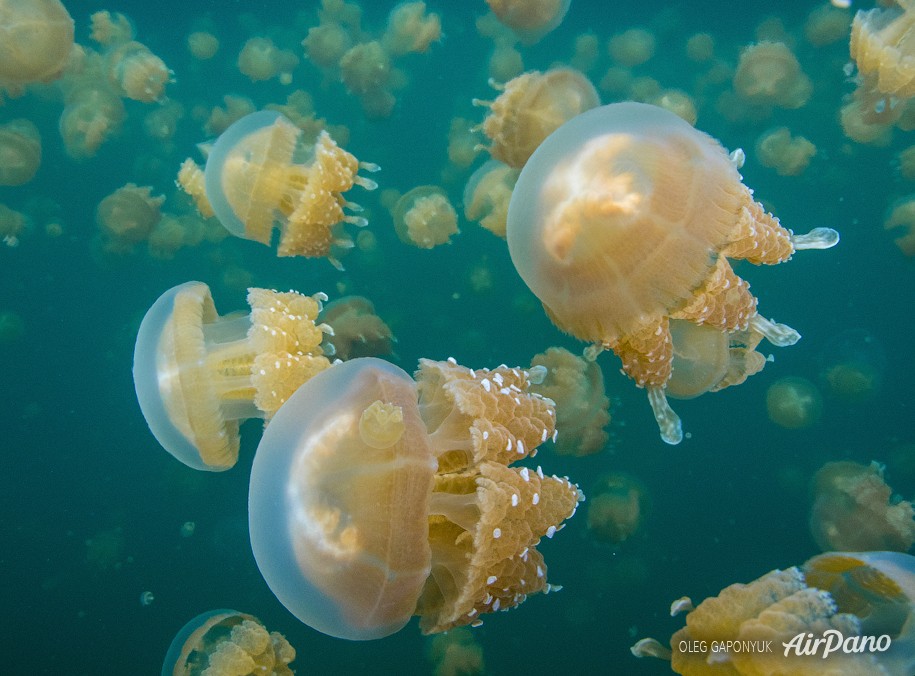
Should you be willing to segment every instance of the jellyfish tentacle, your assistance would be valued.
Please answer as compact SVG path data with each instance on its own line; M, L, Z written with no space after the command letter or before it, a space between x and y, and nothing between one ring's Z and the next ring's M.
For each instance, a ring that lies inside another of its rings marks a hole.
M801 336L796 330L783 324L776 323L757 314L750 321L750 328L764 336L771 344L781 347L793 345L800 340Z
M796 250L813 249L827 249L833 247L838 243L840 238L838 232L831 228L822 227L816 228L805 234L799 235L792 235L792 242Z
M663 441L671 445L678 445L682 440L683 436L681 420L668 403L664 388L660 387L648 387L647 391L649 402L660 430L660 435Z

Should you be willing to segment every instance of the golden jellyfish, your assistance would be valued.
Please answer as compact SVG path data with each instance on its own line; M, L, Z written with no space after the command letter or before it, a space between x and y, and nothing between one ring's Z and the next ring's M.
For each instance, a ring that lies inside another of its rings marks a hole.
M672 344L669 319L680 319L712 327L754 347L762 336L777 346L791 345L801 337L795 330L759 316L749 285L734 273L727 259L744 259L756 264L775 264L788 260L797 249L829 248L839 241L836 231L821 227L806 235L794 235L754 200L732 160L719 143L670 112L648 104L626 102L587 111L566 124L544 141L521 171L509 208L507 238L512 261L523 280L541 301L549 317L561 329L593 345L585 353L593 359L601 349L611 349L621 358L624 372L646 390L664 441L677 444L682 438L681 422L667 402L664 389L671 376Z
M203 126L203 130L208 136L219 136L235 122L256 111L256 106L252 100L244 96L228 94L223 96L224 107L214 106L210 112Z
M807 41L816 47L821 47L848 39L852 20L851 13L847 7L841 7L828 3L823 3L810 12L804 25L804 31Z
M382 38L382 44L388 53L395 57L410 53L425 53L433 42L438 42L441 38L441 23L439 15L435 13L427 13L426 2L402 2L391 10L388 19L387 28Z
M510 44L497 44L489 57L487 72L494 82L499 83L505 83L518 76L523 73L524 69L523 57L521 53Z
M276 111L260 111L246 116L232 124L217 140L208 155L205 172L206 196L216 216L226 229L234 235L269 245L274 227L280 228L278 256L327 257L336 267L341 267L331 250L331 246L352 247L352 242L346 235L335 232L337 224L348 223L363 226L367 221L363 218L346 214L345 210L358 211L362 208L342 196L356 184L370 191L378 187L375 182L357 174L357 170L378 171L377 165L358 161L355 157L338 146L325 130L320 133L305 162L300 163L294 159L302 131Z
M103 10L92 14L90 18L90 39L102 46L109 46L130 41L134 38L135 32L130 20L123 14L118 12L112 13Z
M460 117L452 118L449 126L448 143L448 154L449 162L460 168L466 168L473 164L479 151L477 135L474 130L474 123L467 119Z
M778 674L784 676L812 676L820 674L907 676L915 672L915 557L897 552L829 553L811 558L800 567L772 571L748 584L733 584L686 613L686 625L671 637L668 651L655 639L642 639L632 653L670 659L674 673L695 676Z
M529 392L529 375L519 368L469 369L450 361L421 360L415 380L396 366L372 357L338 363L301 386L277 413L265 431L252 466L249 495L249 530L256 563L275 596L300 620L324 634L352 640L378 639L396 632L417 614L424 634L436 633L466 625L480 625L482 614L515 607L534 593L556 590L547 581L547 566L535 546L543 536L552 537L583 499L577 487L564 478L545 476L541 469L508 466L531 455L554 431L553 403Z
M597 35L593 33L587 33L576 36L574 43L574 51L570 61L570 65L577 70L586 73L592 70L595 66L600 57L600 41Z
M599 479L588 502L587 521L589 532L598 540L611 544L619 544L630 538L639 528L649 508L647 489L641 481L625 473L615 473Z
M884 467L876 462L866 465L848 461L827 463L816 472L812 482L813 503L809 520L810 529L817 546L823 551L869 551L888 550L905 552L915 544L915 510L910 502L894 498L890 486L884 481Z
M896 162L900 175L908 181L915 181L915 146L910 146L898 152L896 156Z
M59 119L59 129L67 154L74 159L82 159L93 157L104 143L121 130L126 114L122 99L106 89L96 88L78 89L68 100Z
M632 28L610 38L608 45L608 50L611 57L617 64L627 68L642 64L650 59L654 54L656 42L654 35L645 29L637 28Z
M651 103L674 113L691 125L695 125L698 117L696 102L689 94L680 90L672 89L667 90L663 90L652 96L647 98L645 102Z
M556 406L556 425L558 432L555 449L557 453L563 455L584 456L596 453L602 450L608 439L606 428L610 421L609 400L606 395L603 376L600 367L593 361L589 362L563 348L551 347L543 353L533 356L532 369L538 367L544 369L543 378L532 384L531 390L554 401Z
M187 45L189 51L195 59L203 61L211 59L215 56L219 49L220 45L219 39L211 33L206 31L196 31L187 36Z
M581 73L569 68L555 68L545 72L533 71L522 74L502 86L489 83L501 92L494 102L474 100L475 104L488 106L489 110L481 128L492 144L488 149L492 157L513 167L521 168L540 144L561 125L583 112L600 105L599 97L592 83Z
M733 86L738 95L750 103L760 105L768 105L791 109L799 108L806 104L812 92L812 85L810 80L802 70L796 57L785 43L764 41L744 48L741 52L737 68L733 77Z
M24 184L32 180L41 163L41 139L37 127L28 119L21 118L12 120L4 124L0 124L0 186L16 186Z
M161 676L292 676L293 672L288 665L296 658L296 651L279 632L269 632L260 620L251 615L228 609L218 609L202 613L186 623L172 640L163 663Z
M887 9L858 10L853 20L850 42L850 54L857 66L860 82L855 96L861 99L861 105L873 116L895 119L904 107L900 103L915 96L915 44L911 35L915 22L915 4L909 0L902 0L898 5Z
M172 73L161 59L150 51L148 47L138 42L132 41L116 47L108 56L109 66L109 78L112 84L116 86L120 94L130 99L146 103L152 103L163 99L165 86L172 80Z
M811 159L816 153L816 146L803 136L793 136L787 127L779 127L765 132L757 139L755 147L757 160L765 167L773 168L780 176L795 176L801 174L807 167Z
M110 251L123 253L130 251L138 242L146 240L161 217L161 206L166 198L162 196L154 197L150 186L142 187L129 183L102 199L96 209L96 222L105 241L105 248Z
M298 59L291 51L279 49L270 38L260 37L253 37L246 41L239 55L237 63L240 72L254 82L269 80L276 77L291 76L291 72L298 64Z
M708 33L698 33L693 35L687 40L685 49L687 58L696 63L706 63L710 61L714 58L714 54L715 44L713 36Z
M560 25L570 7L570 0L486 0L487 4L501 23L509 28L526 44L533 44Z
M884 223L884 229L892 231L898 234L894 241L896 245L903 254L910 257L915 256L915 195L910 195L896 203L892 208Z
M848 329L831 338L826 344L821 355L820 380L826 386L828 393L844 402L854 404L873 399L882 387L886 363L885 352L876 336L864 329Z
M324 344L328 352L337 358L343 360L362 357L391 355L393 349L392 344L395 339L389 327L375 312L374 306L370 300L361 296L345 296L326 304L318 319L332 328L333 332L324 336Z
M787 429L801 429L809 427L818 422L822 411L822 396L814 384L805 378L797 377L785 377L775 382L766 391L766 407L770 420L778 425Z
M433 665L433 676L481 676L486 673L482 647L473 637L471 630L463 627L458 627L447 632L433 636L429 643L427 651L429 660Z
M208 287L200 282L189 282L165 291L146 313L139 329L135 347L133 373L136 394L143 414L155 438L170 453L185 464L197 470L224 471L235 465L239 450L239 422L249 418L269 419L301 384L330 365L320 347L324 328L315 324L324 295L305 296L293 291L285 293L256 288L247 290L251 314L218 316Z
M505 240L508 211L512 193L520 171L496 160L489 160L480 167L470 176L465 187L463 200L465 218L469 221L479 222L481 226Z
M67 64L74 41L74 22L64 6L59 0L0 0L0 88L7 88L17 93L23 85L36 82L49 82L59 77Z
M25 215L6 206L0 203L0 242L7 246L12 247L18 246L20 237L26 226L26 219Z
M449 243L452 236L459 233L457 225L457 214L443 190L436 186L420 186L410 190L399 198L392 210L395 230L401 242L425 249L430 249L442 244Z
M353 41L348 31L342 26L336 23L323 23L309 29L305 39L301 43L309 60L324 69L336 69L343 56L353 45Z

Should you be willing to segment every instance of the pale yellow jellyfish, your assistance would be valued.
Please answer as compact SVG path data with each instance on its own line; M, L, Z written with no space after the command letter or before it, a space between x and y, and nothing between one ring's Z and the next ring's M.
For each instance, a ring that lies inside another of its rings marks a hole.
M892 488L884 481L884 467L876 462L866 465L848 461L827 463L817 471L812 481L812 493L813 501L809 521L810 530L817 545L822 551L869 551L886 550L906 552L915 544L915 510L910 502L894 498Z
M466 220L479 222L481 226L503 239L506 237L506 228L509 204L514 186L520 173L518 169L506 165L496 160L489 160L474 172L467 181L464 193L464 212Z
M12 120L4 124L0 124L0 186L13 186L25 184L33 179L41 163L41 138L37 127L28 119L21 118Z
M293 672L288 665L296 658L296 651L279 632L269 632L255 616L228 609L220 609L202 613L185 624L172 640L162 666L162 676L292 676Z
M603 450L608 438L606 428L610 421L609 400L606 396L602 371L595 361L589 362L563 348L551 347L543 353L533 356L532 367L542 367L545 371L542 381L532 384L531 390L554 401L556 405L556 425L558 432L555 449L560 455L587 456Z
M685 50L688 59L696 63L705 63L709 62L714 58L715 42L713 36L708 33L698 33L691 36L687 41Z
M542 143L521 172L509 208L507 237L513 264L558 327L590 343L589 357L609 348L621 358L624 371L646 390L665 442L678 443L682 437L681 423L666 401L665 388L670 377L673 351L669 319L682 319L712 327L754 348L761 335L779 347L792 344L801 337L792 329L761 317L747 283L734 273L727 259L744 259L756 264L775 264L788 260L797 249L828 248L838 241L838 233L825 227L799 237L786 229L754 199L722 145L669 111L644 103L620 103L588 111L561 127Z
M915 181L915 145L906 148L898 152L896 156L896 161L900 175L910 181Z
M811 11L804 25L805 38L814 46L820 47L835 43L849 38L852 16L848 8L842 8L830 3L823 3Z
M136 393L145 419L158 442L181 462L195 469L224 472L238 462L240 421L257 417L269 420L299 386L330 365L320 346L324 329L315 323L325 295L306 296L292 291L285 293L255 288L247 290L251 314L218 316L208 287L200 282L188 282L166 291L150 308L142 321L135 346L133 372Z
M208 155L205 173L206 196L220 222L234 235L269 245L274 228L280 228L278 256L325 257L339 267L330 246L352 247L352 241L344 234L335 232L337 224L348 223L365 226L365 218L348 215L345 210L356 211L361 209L342 196L355 185L371 190L377 187L374 182L357 174L358 169L377 171L377 165L359 162L355 157L338 146L326 131L322 131L306 156L307 161L299 163L296 153L301 130L275 111L261 111L247 116L236 122L219 137Z
M429 642L427 653L429 660L433 666L433 676L483 676L486 672L482 646L475 640L471 630L463 627L458 627L447 632L433 636Z
M857 66L860 79L856 94L862 108L870 113L871 118L876 116L892 122L904 107L899 104L915 96L915 40L911 34L915 25L915 5L909 0L903 0L899 5L888 9L861 10L856 13L853 21L850 42L850 53Z
M177 129L178 123L185 115L184 106L177 101L172 100L158 106L144 116L143 125L146 134L152 138L161 141L171 141Z
M488 149L493 158L520 169L543 140L564 123L583 112L600 105L599 97L592 83L581 73L569 68L556 68L545 72L533 71L520 75L502 86L496 86L501 92L494 102L473 101L479 105L487 105L490 109L481 128L492 144Z
M325 336L324 341L325 348L332 346L327 351L338 359L345 360L362 357L391 355L393 348L394 337L390 328L375 312L374 306L370 300L361 296L346 296L332 301L325 306L319 320L333 328L333 333Z
M626 68L630 68L648 61L654 54L656 43L654 35L647 30L639 28L632 28L611 37L608 44L608 50L611 57L616 63Z
M627 540L637 532L646 516L649 506L649 500L646 486L635 477L622 473L615 473L600 478L589 496L587 514L587 523L589 531L595 539L611 544L618 544Z
M896 232L899 236L893 241L903 254L910 257L915 256L915 195L910 195L896 202L884 222L884 229Z
M150 186L142 187L129 183L102 199L96 210L96 221L104 240L106 250L118 253L128 252L139 242L146 240L161 217L160 207L165 200L165 196L154 197Z
M365 112L370 113L372 117L385 117L390 114L394 104L394 98L389 89L392 83L393 71L390 56L378 40L354 45L341 58L339 64L342 81L349 91L359 97Z
M69 97L59 119L59 129L67 154L74 159L82 159L93 157L104 143L120 131L126 115L124 105L119 97L107 89L95 88L79 89Z
M451 120L449 128L448 143L448 154L449 162L460 168L467 168L473 163L480 150L478 136L474 129L474 123L467 119L460 117L456 117Z
M130 21L124 14L117 12L113 14L108 11L100 11L92 14L90 18L90 39L102 46L109 46L130 41L135 37L135 31Z
M886 358L884 350L878 338L869 331L862 329L847 329L834 336L825 344L821 354L820 380L825 384L829 393L844 403L857 404L873 399L881 390L886 369Z
M686 615L686 626L670 637L670 652L653 639L642 639L636 656L649 655L671 660L672 671L687 676L755 676L766 674L785 676L856 675L907 676L915 672L915 557L895 552L872 552L864 553L826 553L812 558L800 567L775 570L748 584L732 584L715 597L709 597Z
M494 49L489 58L487 72L494 82L499 83L505 83L523 73L524 69L523 57L521 53L510 44L497 44Z
M809 99L812 92L812 85L810 80L802 70L796 56L783 42L761 42L746 47L742 50L737 68L733 78L733 86L738 95L752 104L775 106L792 109L804 106Z
M290 51L278 48L270 38L262 37L253 37L246 41L238 57L237 64L240 72L254 82L269 80L273 78L281 78L285 73L288 77L298 64L298 58Z
M255 560L270 589L291 612L314 629L339 638L366 640L392 635L419 614L421 630L427 634L480 623L483 614L516 607L532 594L550 591L544 559L535 547L542 537L551 537L574 512L582 494L567 479L545 475L541 469L508 466L529 456L554 431L553 403L529 392L529 373L517 368L469 369L452 362L422 360L415 380L396 366L371 357L338 363L301 386L267 426L253 462L249 494L249 528Z
M697 105L694 99L684 91L676 89L666 89L646 98L645 102L653 104L672 112L691 125L695 125L698 117Z
M818 422L822 411L822 397L815 385L805 378L795 377L786 377L775 382L766 391L766 407L770 420L782 427L789 429L801 429L809 427Z
M795 176L801 174L808 166L811 158L816 154L816 146L803 136L793 136L787 127L779 127L765 132L757 139L755 147L757 161L764 166L775 169L780 176Z
M0 243L13 248L19 244L19 239L26 225L26 219L25 215L6 206L0 203Z
M336 23L323 23L309 29L305 39L301 43L305 50L305 55L309 60L325 70L336 70L344 54L353 46L353 41L349 32L342 26Z
M441 37L441 21L439 15L435 13L427 13L426 2L402 2L392 9L388 17L387 27L382 38L382 44L389 54L395 57L410 53L423 53L427 51L432 43L440 41Z
M449 243L452 236L459 233L457 225L457 214L443 190L436 186L419 186L409 191L399 198L392 210L395 230L400 240L407 244L421 248L430 249L442 244Z
M49 82L59 77L64 70L74 44L74 22L60 0L0 0L0 90L6 88L17 94L23 85L38 82Z
M589 32L576 36L574 43L574 51L570 61L570 65L577 70L586 73L592 70L597 63L600 57L600 41L597 35Z
M570 0L486 0L487 4L500 22L514 31L522 41L528 44L533 44L560 24L568 11Z
M107 58L109 65L109 79L117 88L120 94L130 99L146 103L151 103L163 99L165 87L172 79L172 73L161 59L150 51L148 47L138 42L132 41L117 47L108 54Z
M207 31L196 31L188 35L187 42L188 49L195 59L203 61L211 59L215 56L219 49L220 45L219 39L214 35Z

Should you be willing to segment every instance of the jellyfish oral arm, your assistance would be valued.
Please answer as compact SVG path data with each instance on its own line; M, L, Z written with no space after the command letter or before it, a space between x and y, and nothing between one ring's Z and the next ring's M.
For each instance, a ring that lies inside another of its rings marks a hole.
M673 411L668 402L663 387L647 387L648 399L659 427L662 440L671 445L678 445L682 440L683 436L681 420L677 414Z
M796 250L811 249L827 249L836 245L840 239L839 233L834 229L822 227L813 229L809 233L802 235L792 235L791 240Z

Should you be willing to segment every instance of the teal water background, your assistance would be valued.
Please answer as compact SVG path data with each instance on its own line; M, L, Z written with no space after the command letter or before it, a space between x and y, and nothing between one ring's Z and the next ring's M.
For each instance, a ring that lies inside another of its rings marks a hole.
M153 260L142 247L123 257L103 253L96 242L95 205L128 181L170 194L177 167L206 137L190 115L181 120L172 146L155 143L141 133L145 105L128 101L125 129L93 158L77 162L66 156L56 130L61 102L33 93L0 106L0 122L28 116L41 130L44 155L38 176L24 187L0 188L0 203L22 211L35 196L59 203L64 234L52 239L35 226L16 248L0 247L0 311L15 311L25 324L23 337L0 344L0 507L3 517L2 580L4 616L0 673L155 674L174 634L192 615L227 606L255 615L295 646L299 674L431 674L427 640L413 623L393 637L363 644L328 638L299 623L276 601L257 570L247 538L247 474L260 432L257 420L245 423L239 466L222 474L194 473L161 450L136 405L131 374L133 343L139 322L150 303L171 286L194 279L210 284L220 313L244 309L244 291L224 283L226 267L242 266L255 286L367 295L398 337L395 362L412 372L419 357L454 358L468 366L522 365L552 344L578 351L584 346L553 327L515 273L503 242L463 219L453 243L428 252L400 244L377 194L352 194L366 209L383 257L353 252L342 274L322 260L278 259L268 247L237 239L180 250L172 261ZM560 593L531 598L517 610L488 617L474 633L491 673L663 674L666 663L632 658L628 646L646 635L665 641L683 622L667 615L670 601L686 593L697 602L734 582L751 580L774 568L798 564L818 552L807 528L809 476L827 460L886 461L889 483L906 499L915 496L913 381L915 263L901 254L881 224L892 200L914 191L894 170L894 155L912 143L912 134L897 131L890 148L868 148L844 139L835 114L853 87L842 72L847 42L816 49L804 44L800 29L814 3L650 2L609 9L607 2L575 0L564 24L535 46L522 48L526 68L544 68L571 56L573 37L589 29L602 39L629 27L668 25L653 59L636 70L689 92L699 69L682 58L685 39L701 29L716 37L716 52L734 64L741 46L753 42L756 23L774 14L798 40L797 56L815 84L810 104L752 124L731 124L715 112L713 101L700 106L698 126L730 148L746 147L745 183L796 232L827 225L840 231L843 241L831 251L802 252L778 267L736 266L760 299L760 312L799 329L804 339L794 347L774 350L775 362L740 387L675 405L691 437L675 448L661 443L643 392L621 375L614 355L599 357L613 404L610 445L598 455L583 459L559 457L546 446L534 463L579 483L586 495L599 474L621 471L637 476L648 488L652 510L636 536L616 548L598 543L587 531L584 510L541 548ZM166 94L186 105L217 105L225 93L242 93L263 107L301 86L313 95L318 116L351 129L348 150L383 167L375 177L382 188L440 183L451 117L483 118L470 99L491 97L485 65L492 45L472 28L483 2L428 2L442 16L445 39L428 53L402 60L410 79L390 120L366 121L355 99L307 62L298 64L291 87L247 81L233 65L241 44L253 34L266 34L300 54L298 43L317 18L295 19L314 3L246 2L66 2L77 25L77 42L88 42L88 15L99 9L122 11L134 20L138 36L176 72ZM852 406L826 394L822 419L806 431L783 430L766 417L765 390L781 376L802 376L822 386L820 370L847 329L866 329L887 358L882 387L875 399ZM819 151L804 175L784 178L754 162L750 151L760 131L782 123L813 140ZM213 62L195 63L184 46L185 36L205 18L223 44ZM392 2L364 2L364 25L380 30ZM492 275L492 288L474 292L468 274L481 265ZM459 206L463 182L448 187L453 202ZM592 76L596 83L608 64L605 54ZM181 525L194 521L193 536L181 537ZM146 590L155 596L148 606L139 601Z

